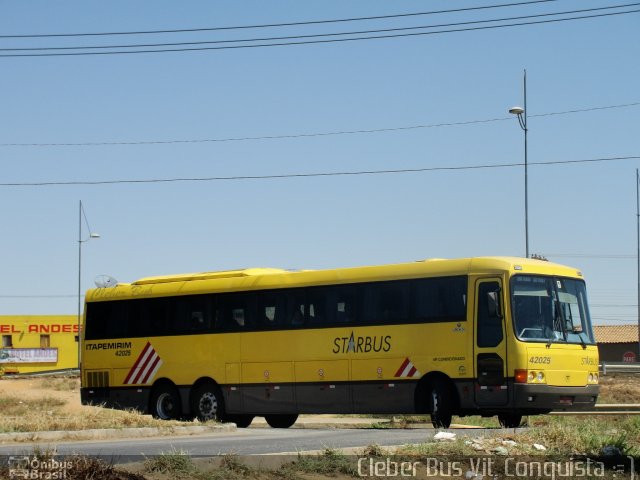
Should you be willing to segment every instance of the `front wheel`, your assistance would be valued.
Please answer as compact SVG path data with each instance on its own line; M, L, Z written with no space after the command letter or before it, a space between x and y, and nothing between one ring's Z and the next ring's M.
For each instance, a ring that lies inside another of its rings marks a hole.
M271 415L266 415L265 419L268 425L273 428L288 428L292 426L296 421L299 415L295 414L275 414Z
M178 390L173 385L166 384L155 387L150 399L150 413L155 418L166 420L178 419L182 413L181 402Z
M503 428L516 428L520 426L522 419L522 415L517 413L503 413L498 415L498 420L500 424Z
M452 409L453 397L447 384L443 380L436 379L433 383L429 395L429 403L431 420L434 428L449 428L452 420Z
M194 388L191 395L191 412L201 421L207 421L211 420L224 421L224 407L222 395L220 390L215 384L207 383Z

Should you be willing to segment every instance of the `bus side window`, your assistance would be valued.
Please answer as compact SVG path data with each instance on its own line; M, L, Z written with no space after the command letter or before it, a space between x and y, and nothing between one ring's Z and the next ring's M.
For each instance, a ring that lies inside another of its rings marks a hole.
M457 321L462 321L466 320L466 303L467 277L447 277L417 280L413 282L413 307L415 320L426 322Z
M315 325L327 323L326 313L327 297L327 289L313 289L308 292L307 299L307 319L309 323Z
M336 304L336 321L339 323L349 323L350 321L349 316L347 312L347 302L343 301L338 301Z
M271 328L275 328L281 325L285 322L286 314L285 302L283 296L277 293L272 294L262 294L257 297L256 320L256 325L260 328L270 329Z
M135 320L130 317L129 313L131 305L134 301L132 300L121 301L113 302L111 310L111 314L107 328L107 334L106 338L124 338L129 336L131 322Z
M351 286L340 286L335 288L328 305L328 307L335 316L333 324L356 323L356 316L357 292L356 288Z
M305 309L304 292L300 291L292 290L286 294L287 302L287 326L297 327L303 325L305 320Z
M111 303L103 302L94 302L86 304L86 325L85 338L88 340L92 340L106 338L107 328L109 321ZM12 346L10 345L3 345L4 346Z
M129 312L130 320L128 327L128 336L134 337L154 336L153 329L149 327L149 307L151 303L159 299L139 299L130 302Z
M500 300L500 285L496 282L486 282L481 284L478 290L477 335L477 346L482 348L495 347L501 343L503 339L502 318L502 306Z
M203 333L211 330L210 296L204 295L180 297L174 299L173 303L171 323L171 333L177 334Z
M239 327L245 327L245 312L244 308L232 308L231 311L232 318Z
M147 316L145 330L146 336L164 335L168 335L170 331L170 298L153 298L155 299L142 300L148 305L147 310Z
M222 295L217 298L217 305L215 319L215 329L219 331L237 331L245 329L252 324L250 312L250 299L248 294L233 294L231 295Z
M206 295L198 295L200 296L191 297L187 311L187 321L190 332L197 333L204 333L212 331L211 297Z
M398 322L407 321L408 315L409 282L398 282L364 285L364 299L365 323L377 323Z

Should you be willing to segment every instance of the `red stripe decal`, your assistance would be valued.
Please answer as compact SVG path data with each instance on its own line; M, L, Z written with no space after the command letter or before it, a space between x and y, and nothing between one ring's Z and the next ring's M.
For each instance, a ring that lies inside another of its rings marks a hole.
M144 384L148 382L150 376L153 372L156 366L160 360L160 357L156 354L154 357L153 362L147 372L143 379L139 382L138 383Z
M417 370L414 365L412 367L408 373L407 376L409 377L413 377Z
M142 377L149 364L153 359L156 355L155 351L152 346L146 357L140 365L137 371L132 378L132 384L139 384Z
M394 376L396 377L400 377L405 368L407 367L410 362L409 358L407 357L400 368L399 369L395 374Z
M145 354L148 348L152 347L151 346L150 342L147 342L147 343L131 369L128 374L124 381L125 385L126 384L130 381L131 377L141 361Z

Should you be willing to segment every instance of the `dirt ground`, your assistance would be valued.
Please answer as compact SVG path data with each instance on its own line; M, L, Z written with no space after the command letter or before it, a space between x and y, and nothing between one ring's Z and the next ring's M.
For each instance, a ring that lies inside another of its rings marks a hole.
M57 399L65 402L65 410L71 413L78 413L91 408L91 407L82 406L80 400L80 380L76 377L25 377L13 378L10 376L5 376L0 381L0 396L4 397L9 396L18 397L22 399L35 400L46 397Z

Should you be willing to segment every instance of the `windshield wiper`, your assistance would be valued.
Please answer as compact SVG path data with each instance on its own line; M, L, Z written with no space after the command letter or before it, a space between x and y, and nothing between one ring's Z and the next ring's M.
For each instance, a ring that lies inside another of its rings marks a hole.
M587 347L586 343L583 338L582 335L584 333L583 331L577 332L574 331L574 333L578 333L578 338L579 338L583 349L586 349Z
M553 342L554 338L554 332L552 328L551 331L549 335L547 344L546 345L547 348L550 348Z

